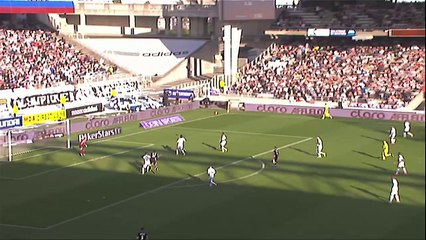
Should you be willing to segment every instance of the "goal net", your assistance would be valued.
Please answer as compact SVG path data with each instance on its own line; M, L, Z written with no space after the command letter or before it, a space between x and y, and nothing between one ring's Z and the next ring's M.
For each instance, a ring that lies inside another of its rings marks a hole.
M11 157L9 153L11 152L11 148L10 150L11 145L7 143L11 142L10 137L10 132L8 131L0 131L0 162L9 161L11 161Z
M0 132L0 161L13 161L13 159L20 155L32 155L39 151L50 151L54 149L61 149L70 148L70 129L69 120L55 122L18 128L7 131Z

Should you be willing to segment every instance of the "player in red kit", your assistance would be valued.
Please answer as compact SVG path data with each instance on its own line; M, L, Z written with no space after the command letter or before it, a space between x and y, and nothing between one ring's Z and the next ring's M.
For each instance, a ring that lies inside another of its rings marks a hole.
M87 141L85 137L81 140L80 145L80 156L84 157L85 155L85 149L87 146Z

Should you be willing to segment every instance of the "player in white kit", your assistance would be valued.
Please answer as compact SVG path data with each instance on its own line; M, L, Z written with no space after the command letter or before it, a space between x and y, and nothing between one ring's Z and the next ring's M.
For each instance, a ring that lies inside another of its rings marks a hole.
M178 139L177 140L176 155L179 155L177 154L182 153L182 155L186 155L185 147L186 139L182 136L184 135L180 135Z
M395 175L399 175L399 172L401 169L406 176L408 174L405 166L405 163L403 155L400 153L398 153L398 158L397 169L395 173Z
M395 198L395 201L399 203L400 202L399 191L399 184L398 180L394 177L391 178L392 182L392 185L390 193L389 202L390 203L392 203Z
M209 177L209 185L210 187L214 185L214 186L218 186L217 185L214 181L214 177L216 173L216 170L211 166L207 169L207 173Z
M227 141L227 137L224 132L223 134L222 132L220 143L220 147L222 152L226 152L229 150L226 147Z
M141 169L141 174L144 174L150 171L151 165L151 163L150 158L151 158L149 154L145 152L145 153L142 157L144 161L143 165Z
M317 157L317 158L321 158L326 156L326 153L322 151L323 149L323 142L321 138L319 137L317 137L316 149Z
M389 136L390 142L391 144L395 144L396 140L396 133L397 135L395 127L392 126L389 132Z
M413 134L410 132L411 128L410 126L410 122L406 121L404 121L404 126L403 137L406 138L408 134L411 137L413 137Z

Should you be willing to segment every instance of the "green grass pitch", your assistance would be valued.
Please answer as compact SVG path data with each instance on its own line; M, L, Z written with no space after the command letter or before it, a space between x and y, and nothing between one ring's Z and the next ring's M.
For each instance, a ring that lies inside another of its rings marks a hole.
M299 238L322 239L362 238L375 239L425 239L425 154L424 123L412 123L413 138L402 138L402 122L348 119L321 120L316 117L244 112L212 114L214 110L203 109L181 114L187 119L183 123L151 130L143 130L136 122L122 125L122 135L90 143L85 158L79 157L77 148L60 150L44 149L16 156L13 163L0 164L0 239L135 239L139 227L144 226L151 239L291 239ZM399 175L401 204L388 204L392 175L396 168L396 157L384 161L380 159L382 140L387 140L389 127L393 125L398 129L397 143L389 148L395 156L400 150L405 157L409 176ZM159 172L155 174L140 175L138 169L142 153L155 149L160 153ZM183 134L187 139L187 156L176 156L174 151L177 134ZM322 136L327 157L319 160L315 155L315 136ZM210 164L217 169L217 187L209 187L206 169ZM227 134L229 152L223 153L217 150L222 130ZM281 154L277 170L271 167L272 149L279 146Z

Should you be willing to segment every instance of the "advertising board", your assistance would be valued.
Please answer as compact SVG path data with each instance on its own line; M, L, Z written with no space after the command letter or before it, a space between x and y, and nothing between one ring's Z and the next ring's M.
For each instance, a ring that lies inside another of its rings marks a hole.
M76 93L73 91L59 91L61 92L56 92L41 94L18 96L14 101L14 103L18 105L21 110L31 107L41 106L45 106L58 104L62 103L60 101L61 97L65 97L67 102L72 102L76 100Z
M84 133L78 135L78 140L80 143L82 139L85 138L86 138L87 141L90 141L104 138L109 137L115 136L121 134L122 130L120 127L115 127L117 128L105 129L92 132Z
M93 113L100 112L102 111L103 107L101 103L97 103L99 104L94 104L82 106L71 108L66 109L66 117L69 118L75 117L79 116Z
M332 29L330 29L330 36L335 36L348 37L352 37L356 36L356 31L354 30Z
M425 121L425 117L424 113L414 112L405 112L389 111L381 110L359 109L330 109L330 114L334 117L340 117L362 119L388 120L397 121L404 121L423 122ZM257 104L245 103L245 111L264 112L268 112L288 114L322 116L323 112L323 108L321 107L299 106L289 105L265 104Z
M99 128L110 128L115 125L130 122L134 122L140 120L153 118L157 118L182 112L187 111L194 110L199 108L199 102L193 102L189 103L156 109L153 109L135 113L126 114L118 116L114 116L107 118L97 118L71 124L71 133L82 132L87 132ZM12 137L12 141L24 141L39 138L40 135L63 134L67 133L65 124L61 124L56 126L49 126L45 128L41 129L36 129L29 131L13 133ZM0 139L0 141L7 142L7 139Z
M326 28L328 29L311 28L309 30L308 28L307 35L310 37L329 37L330 35L330 29Z
M20 127L23 125L23 121L21 116L17 117L9 118L6 118L0 119L0 130L4 130L9 128Z
M140 122L140 126L144 128L145 129L149 129L164 126L173 124L185 121L185 119L179 114L175 114L177 115L168 116L160 118L142 121Z
M422 29L390 29L389 32L389 36L392 37L425 37L426 30L424 28Z
M57 111L49 112L27 115L23 116L23 126L27 126L44 123L48 121L58 121L65 120L66 118L66 111L64 110L59 110Z
M139 112L131 113L117 116L113 116L106 118L98 118L90 119L85 121L73 123L71 126L71 133L89 130L91 129L104 128L116 125L145 119L156 118L174 114L181 112L192 110L199 108L199 103L197 102L188 103L174 106L172 106L156 109L151 109Z
M176 98L177 94L179 95L179 99L189 99L194 97L194 92L193 90L189 90L173 89L164 89L163 91L165 96L167 94L169 98L173 98L172 99Z

